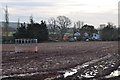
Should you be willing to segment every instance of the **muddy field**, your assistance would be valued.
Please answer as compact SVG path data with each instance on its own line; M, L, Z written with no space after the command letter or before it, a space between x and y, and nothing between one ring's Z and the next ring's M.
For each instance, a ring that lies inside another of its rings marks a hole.
M2 74L3 74L0 78L2 78L2 80L82 80L87 79L87 80L91 79L98 80L107 79L110 73L116 70L119 70L120 62L120 58L118 50L118 42L56 42L54 43L39 43L38 46L38 52L36 53L25 52L21 53L15 53L14 50L14 44L5 44L3 45L2 60ZM120 75L116 76L118 77L113 78L113 77L108 79L112 80L119 79ZM93 74L94 72L94 76Z

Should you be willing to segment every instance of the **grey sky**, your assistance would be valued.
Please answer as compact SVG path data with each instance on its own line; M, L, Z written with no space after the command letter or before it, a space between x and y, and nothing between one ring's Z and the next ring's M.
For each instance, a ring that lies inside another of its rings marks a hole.
M46 20L46 21L51 17L56 17L60 15L63 15L68 17L74 22L78 20L83 21L86 23L91 24L97 27L101 24L109 22L113 22L116 25L118 25L118 1L120 0L0 0L0 4L2 5L0 9L0 13L2 13L2 15L0 15L3 18L1 19L0 20L3 21L4 19L4 14L3 7L4 9L6 5L8 5L9 11L9 20L13 22L17 22L17 19L20 18L20 21L23 22L29 22L29 16L32 15L33 15L34 19L36 22L40 22L40 20Z

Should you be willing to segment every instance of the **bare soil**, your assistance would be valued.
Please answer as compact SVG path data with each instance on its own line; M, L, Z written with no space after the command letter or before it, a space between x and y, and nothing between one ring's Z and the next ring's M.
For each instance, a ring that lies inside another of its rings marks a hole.
M15 53L14 50L15 52L14 44L3 44L2 47L2 73L3 75L2 80L43 80L47 79L52 80L52 77L55 77L59 75L62 75L66 72L64 71L79 65L81 65L86 62L100 58L101 58L110 54L110 55L114 56L114 59L118 61L119 57L115 58L114 54L115 55L119 55L120 54L118 51L118 42L100 42L96 41L98 42L63 42L45 43L39 43L38 46L38 51L37 53L29 52ZM25 74L29 74L25 76L21 76ZM119 64L117 61L117 65L119 65ZM108 59L109 62L112 58L110 60ZM73 79L71 78L72 79L67 79L69 80ZM64 79L59 79L62 80ZM100 64L99 62L98 64ZM57 78L55 79L57 80ZM32 75L29 75L30 74ZM5 77L6 76L8 77Z

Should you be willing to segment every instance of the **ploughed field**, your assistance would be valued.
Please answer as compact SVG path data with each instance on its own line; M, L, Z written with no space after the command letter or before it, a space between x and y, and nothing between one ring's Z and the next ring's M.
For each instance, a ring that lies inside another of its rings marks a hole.
M100 41L102 42L64 42L44 43L39 43L38 46L38 52L36 53L27 52L19 53L15 53L14 50L14 44L4 44L2 45L3 49L2 56L2 67L1 72L2 70L2 76L0 76L1 79L4 80L86 80L84 79L89 80L108 80L119 80L120 74L120 54L118 51L118 42L104 42ZM115 73L115 74L112 73L116 72Z

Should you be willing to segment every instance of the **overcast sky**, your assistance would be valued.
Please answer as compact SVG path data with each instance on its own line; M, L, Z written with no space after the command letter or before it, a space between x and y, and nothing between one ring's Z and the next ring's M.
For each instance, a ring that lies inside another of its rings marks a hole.
M74 22L78 20L83 21L88 24L89 24L93 25L97 27L101 24L109 22L113 22L116 25L118 25L118 4L119 0L0 0L0 5L2 5L0 9L0 13L3 15L0 14L0 17L1 15L2 19L0 19L2 22L4 19L4 12L3 7L4 9L6 5L8 6L9 14L9 21L12 22L17 22L18 18L20 18L20 21L23 22L29 22L29 16L31 15L33 16L35 21L38 22L40 22L42 20L46 20L46 21L51 17L56 17L60 15L63 15L68 17Z

